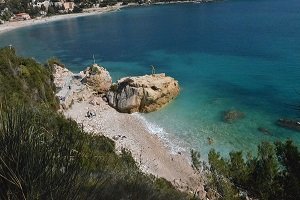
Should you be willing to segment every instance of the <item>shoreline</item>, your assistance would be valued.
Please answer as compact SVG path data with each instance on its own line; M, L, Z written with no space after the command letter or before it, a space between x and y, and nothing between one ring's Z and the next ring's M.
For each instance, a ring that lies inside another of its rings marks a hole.
M164 140L156 134L151 132L137 115L127 114L118 112L101 99L97 99L99 105L91 105L88 99L80 102L75 102L72 107L65 111L64 115L75 120L78 124L82 125L85 131L92 134L98 134L103 135L111 139L116 143L116 152L121 152L122 148L128 149L137 163L140 169L145 173L164 178L171 182L174 186L183 191L196 192L197 190L203 182L200 174L196 173L191 166L191 160L188 152L179 152L175 154ZM88 111L93 111L96 116L89 118L85 116Z
M168 136L170 133L165 131L164 128L158 125L153 122L149 122L142 114L143 113L134 113L130 114L133 115L136 119L137 120L141 122L149 133L157 136L162 142L172 155L180 154L184 154L185 155L189 158L190 156L189 151L190 147L183 141L181 140L171 132L171 135L174 137L172 138L168 137ZM191 159L187 159L190 163L191 163ZM182 142L180 145L178 141Z
M0 34L8 32L17 29L25 27L54 22L57 21L81 17L96 15L100 15L105 13L117 11L123 8L128 6L121 5L121 3L115 4L117 5L107 7L99 8L95 8L87 9L80 13L73 13L69 14L55 15L41 18L37 19L26 20L22 21L8 22L5 23L0 25Z
M22 21L6 22L4 24L0 24L0 34L8 32L17 29L30 26L41 24L49 23L57 21L81 17L89 16L98 15L110 12L118 11L124 8L134 7L147 6L151 6L151 5L155 6L173 4L195 3L208 3L216 1L214 0L206 0L200 1L194 0L190 1L186 0L188 1L181 1L161 2L157 2L149 4L130 3L126 5L122 5L120 2L115 5L106 7L92 8L84 9L83 12L79 13L63 14L44 17L43 18L26 20Z
M59 88L57 95L60 99L61 108L60 112L68 118L70 118L77 122L87 133L103 135L111 139L115 142L117 152L121 152L123 148L130 150L134 159L141 170L145 173L164 178L169 181L177 188L194 194L200 191L200 195L204 193L204 178L203 174L195 171L192 167L192 162L189 152L182 150L178 151L176 148L175 152L168 143L172 144L172 141L167 141L159 131L154 130L149 127L145 118L138 113L130 114L118 112L113 108L103 99L101 95L95 94L91 86L81 83L81 78L74 78L82 75L84 73L74 74L65 68L57 67L54 76L54 82L57 88Z

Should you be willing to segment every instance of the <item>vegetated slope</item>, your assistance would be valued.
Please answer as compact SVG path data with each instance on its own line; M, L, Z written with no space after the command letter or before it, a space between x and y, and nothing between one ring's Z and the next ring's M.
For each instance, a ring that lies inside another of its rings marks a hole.
M33 60L16 56L13 49L0 49L0 72L1 88L0 99L1 103L0 110L0 199L57 199L71 200L78 199L125 199L189 199L188 195L177 190L166 180L142 173L128 150L123 149L118 155L115 151L115 145L113 141L101 135L93 135L86 133L72 120L66 118L55 112L56 103L50 69L44 67Z
M58 102L55 96L55 87L53 83L51 70L49 66L44 66L40 64L33 59L16 56L14 48L2 48L0 51L0 100L15 103L19 101L31 104L41 103L56 109Z

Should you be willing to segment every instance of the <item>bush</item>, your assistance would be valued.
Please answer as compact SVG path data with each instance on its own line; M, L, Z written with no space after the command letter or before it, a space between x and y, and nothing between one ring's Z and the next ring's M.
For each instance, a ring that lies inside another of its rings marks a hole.
M290 139L284 143L282 142L277 142L273 144L266 142L261 143L258 147L258 153L256 157L248 155L246 160L244 160L242 152L231 152L229 159L222 158L219 153L217 153L213 150L210 151L209 156L209 161L211 172L211 178L210 185L214 188L223 196L225 191L223 185L238 197L238 191L247 191L249 195L255 198L266 200L270 199L300 199L300 152Z
M14 49L6 48L2 48L0 51L0 102L5 100L13 105L18 102L25 102L29 104L42 104L47 107L54 109L58 109L58 100L55 96L55 87L52 81L51 75L51 70L47 67L45 67L38 63L34 60L29 58L25 58L16 56Z
M53 57L47 60L47 64L46 67L48 67L52 68L55 64L60 66L64 68L65 68L65 65L58 59L59 58Z
M0 119L1 123L0 130L0 143L1 147L0 158L0 195L1 199L60 199L63 195L65 199L76 199L79 197L80 185L85 183L87 176L86 170L81 170L82 165L80 152L84 141L81 133L76 127L74 123L63 122L66 126L57 125L49 129L44 123L47 119L43 118L43 114L36 110L27 109L25 106L17 106L13 108L3 106L0 112ZM49 119L54 121L63 120L61 117Z
M99 70L97 67L93 66L92 67L91 65L90 70L92 74L96 74L100 71Z
M200 154L200 153L192 149L190 150L192 162L192 168L197 171L199 171L201 167Z
M81 7L77 6L75 6L73 10L73 13L81 13L83 10Z

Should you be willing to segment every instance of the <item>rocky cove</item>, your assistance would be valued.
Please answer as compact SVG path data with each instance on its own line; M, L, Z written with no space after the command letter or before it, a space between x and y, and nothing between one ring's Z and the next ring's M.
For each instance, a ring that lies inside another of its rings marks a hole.
M110 74L104 67L94 64L77 74L74 74L67 69L57 65L55 67L54 80L58 90L57 96L59 97L62 109L67 109L75 102L79 102L84 100L88 100L90 104L99 105L99 98L120 113L151 112L155 111L166 105L175 98L179 94L180 90L178 81L171 77L167 76L163 73L131 77L124 77L113 83ZM222 121L230 124L245 118L246 114L238 110L228 110L223 113ZM283 118L273 123L281 127L297 131L299 131L299 121L295 119L289 119ZM259 126L257 130L267 135L271 135L271 132L268 128Z
M93 134L102 134L114 140L118 151L124 148L129 149L143 171L160 177L164 177L179 189L191 191L197 191L205 197L206 193L204 189L205 177L200 173L196 173L191 166L191 161L189 152L185 150L178 152L171 152L170 149L158 135L148 130L144 122L135 114L127 114L137 112L152 112L166 105L178 95L180 91L179 84L175 79L164 74L156 74L122 78L115 83L113 83L108 71L104 68L98 65L93 65L78 74L74 74L67 69L57 65L55 68L54 80L58 90L57 96L60 98L61 106L61 111L64 115L73 119L83 126L84 130ZM239 110L231 109L222 113L221 121L225 122L228 126L232 126L247 117L245 113ZM298 130L299 124L297 120L280 119L277 123L281 126ZM257 126L256 131L263 133L265 135L273 135L273 130L263 126ZM214 146L218 141L213 137L208 137L207 141L210 146Z
M74 119L78 124L82 125L85 131L94 134L104 135L115 141L117 151L121 152L122 148L129 149L142 171L164 178L171 182L173 185L181 190L193 192L198 191L197 193L205 196L204 183L205 179L203 175L195 172L191 165L190 152L183 150L179 152L172 152L170 147L162 140L158 134L149 130L144 120L140 118L139 114L132 112L152 112L164 106L178 95L180 90L178 81L164 74L157 74L133 77L126 77L121 79L115 83L112 83L111 77L106 69L98 65L93 65L78 74L74 74L67 69L56 64L54 71L54 81L58 91L57 95L60 100L61 107L60 110L66 117Z

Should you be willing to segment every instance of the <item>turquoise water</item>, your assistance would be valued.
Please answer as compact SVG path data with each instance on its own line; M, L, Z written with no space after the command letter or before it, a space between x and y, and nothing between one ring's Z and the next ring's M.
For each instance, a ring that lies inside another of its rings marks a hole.
M203 155L212 147L225 153L231 150L241 150L250 151L254 149L259 142L265 140L269 141L282 140L291 138L300 145L300 133L277 127L274 122L281 117L299 117L299 112L295 111L293 106L300 103L300 5L299 0L239 0L233 0L214 3L202 4L181 4L122 9L121 11L102 15L77 18L29 27L0 35L0 45L13 44L19 53L23 55L34 57L43 63L47 57L55 56L61 59L70 68L74 71L80 71L93 62L91 55L95 55L97 61L109 69L115 81L122 76L133 75L141 75L151 72L150 64L157 66L157 72L164 72L178 80L181 86L181 93L179 97L166 107L157 112L142 115L151 124L159 127L160 134L178 144L185 147L192 147L200 150ZM232 124L222 123L222 112L229 109L236 109L245 113L245 118ZM273 135L265 135L257 130L258 127L265 127L271 131ZM211 145L207 145L207 137L211 137L215 142Z

